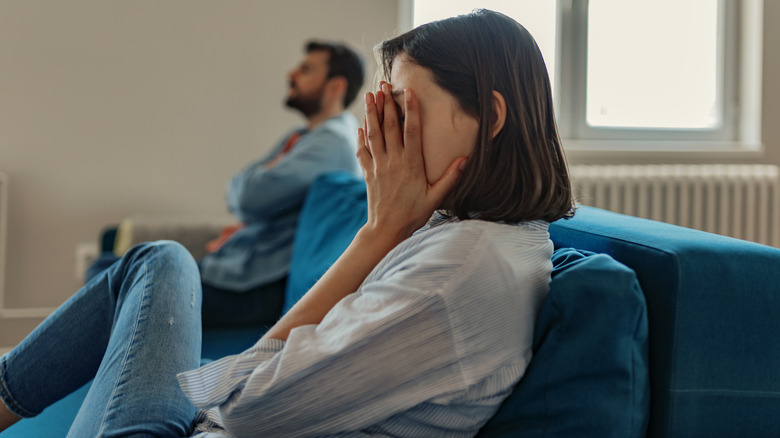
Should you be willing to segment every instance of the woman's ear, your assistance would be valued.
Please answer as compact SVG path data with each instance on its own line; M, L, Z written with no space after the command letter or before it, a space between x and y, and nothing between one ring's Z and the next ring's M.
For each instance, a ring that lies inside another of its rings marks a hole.
M493 138L502 130L506 120L506 103L502 94L495 90L491 91L493 96L492 103L493 107L491 125L491 139Z

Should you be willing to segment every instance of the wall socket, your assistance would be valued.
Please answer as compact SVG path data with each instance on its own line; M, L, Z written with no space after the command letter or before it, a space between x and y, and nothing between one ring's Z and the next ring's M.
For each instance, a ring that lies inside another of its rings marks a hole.
M77 243L75 251L75 258L76 260L74 273L76 278L83 281L87 269L97 258L99 254L99 251L97 243Z

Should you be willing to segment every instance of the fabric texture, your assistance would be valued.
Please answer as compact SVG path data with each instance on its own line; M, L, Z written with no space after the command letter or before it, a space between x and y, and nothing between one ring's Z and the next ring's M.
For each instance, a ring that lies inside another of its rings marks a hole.
M556 250L553 257L554 266L549 295L542 309L534 334L534 357L524 377L497 413L480 432L479 437L580 437L617 438L644 437L649 415L649 387L647 349L648 328L645 301L633 271L606 255L565 248Z
M228 208L245 226L236 232L215 252L206 254L201 260L200 266L203 281L218 288L240 292L281 279L287 275L292 252L293 241L301 206L310 184L320 174L335 171L358 172L358 165L355 157L357 122L350 112L344 112L340 116L329 119L313 130L302 135L291 150L271 168L266 168L265 164L274 159L284 147L289 137L297 133L300 129L293 130L280 141L266 157L251 164L236 174L229 182L226 195Z
M776 377L780 366L780 347L770 340L777 331L780 311L780 249L654 221L614 213L590 207L581 207L573 218L551 224L550 233L557 246L578 248L608 254L635 271L645 296L651 333L649 340L649 359L651 391L649 437L777 436L780 429L777 413L780 409L780 380Z
M415 234L395 248L370 274L359 290L340 301L319 324L293 329L287 341L262 341L245 353L221 359L202 368L180 375L183 389L200 409L216 408L202 430L214 430L216 418L237 435L250 433L272 436L384 436L472 437L496 410L523 373L531 356L533 324L548 290L552 250L545 221L510 225L471 220L439 223Z
M294 247L286 290L283 310L284 314L307 292L344 251L367 219L366 192L365 183L351 174L337 172L320 176L312 185L306 197L294 243Z

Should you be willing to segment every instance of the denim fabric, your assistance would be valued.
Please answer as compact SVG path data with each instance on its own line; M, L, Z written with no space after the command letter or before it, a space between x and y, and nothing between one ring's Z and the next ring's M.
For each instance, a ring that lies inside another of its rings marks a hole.
M111 251L103 251L92 263L85 272L84 281L85 285L87 283L106 269L107 269L117 261L120 259Z
M272 325L279 319L284 299L287 277L267 284L263 284L247 290L238 291L221 288L205 283L201 283L202 293L202 322L204 327L213 327L268 326ZM120 259L111 252L103 252L88 269L85 276L86 283Z
M198 367L201 353L201 288L197 266L188 252L179 244L163 241L134 247L118 262L94 278L49 317L13 350L0 359L0 396L20 417L34 416L51 404L93 379L92 385L71 428L69 436L184 436L189 433L196 410L179 387L175 374Z

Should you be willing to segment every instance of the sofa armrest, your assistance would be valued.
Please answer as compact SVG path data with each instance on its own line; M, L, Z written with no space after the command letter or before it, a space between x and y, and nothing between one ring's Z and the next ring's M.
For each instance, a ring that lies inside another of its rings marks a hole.
M159 240L172 240L180 243L187 248L196 260L202 259L206 252L205 247L208 242L218 236L223 228L236 222L233 217L211 217L136 215L124 219L118 227L114 245L114 253L119 257L135 244L143 242Z
M570 247L608 254L635 271L646 299L650 331L649 344L651 395L649 437L776 436L780 426L776 413L780 408L780 380L776 378L780 365L780 348L771 340L780 329L780 249L659 222L619 214L590 207L581 207L572 219L558 221L550 225L551 237L557 247Z

